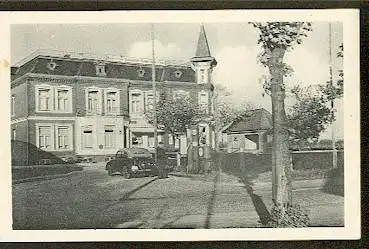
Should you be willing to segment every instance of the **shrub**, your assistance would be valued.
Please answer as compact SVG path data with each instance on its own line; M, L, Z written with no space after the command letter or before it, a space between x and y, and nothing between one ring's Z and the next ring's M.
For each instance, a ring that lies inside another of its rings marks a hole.
M307 210L301 206L296 204L297 205L286 205L284 209L284 215L283 213L282 206L278 206L274 205L271 210L271 218L267 225L269 227L277 228L281 228L286 227L284 228L293 227L308 227L310 223L310 219Z
M322 189L323 189L324 192L331 194L342 196L344 196L344 168L342 167L338 168L332 169L327 173L327 178Z

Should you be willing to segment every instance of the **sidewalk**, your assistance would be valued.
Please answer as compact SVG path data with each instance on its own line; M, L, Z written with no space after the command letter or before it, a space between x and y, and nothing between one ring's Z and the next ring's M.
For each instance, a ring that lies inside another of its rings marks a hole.
M303 180L293 181L292 186L293 193L292 194L292 199L294 204L298 204L304 207L309 211L310 215L311 226L344 226L344 197L326 193L321 190L327 179L315 179L311 180ZM269 211L273 204L272 197L272 186L271 179L267 183L265 179L256 179L250 183L253 190L252 194L261 200L262 203Z
M157 215L150 215L147 220L142 216L116 225L115 228L130 228L153 229L163 228L166 229L172 228L191 229L196 228L200 229L233 228L255 228L260 226L259 219L251 200L245 189L243 184L239 183L238 178L222 173L214 172L207 175L198 175L184 176L181 174L172 174L166 181L158 182L156 186L152 186L156 192L149 198L158 198L163 197L165 201L159 204L165 206L164 210L157 210ZM135 199L139 199L147 195L142 191L132 197ZM178 195L183 192L187 192L182 200ZM167 188L167 184L173 186L172 188ZM161 188L163 191L156 191Z

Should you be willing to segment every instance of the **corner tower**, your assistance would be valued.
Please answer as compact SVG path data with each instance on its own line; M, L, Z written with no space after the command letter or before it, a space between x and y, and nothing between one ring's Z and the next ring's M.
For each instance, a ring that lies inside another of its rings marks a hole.
M217 61L211 55L205 30L203 23L200 28L200 30L196 51L195 56L191 58L192 66L195 71L196 75L196 82L199 84L211 84L211 75L213 68L217 65Z

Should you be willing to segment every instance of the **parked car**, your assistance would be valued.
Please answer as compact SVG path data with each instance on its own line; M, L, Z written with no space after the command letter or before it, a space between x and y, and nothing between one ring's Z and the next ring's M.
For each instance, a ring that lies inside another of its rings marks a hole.
M108 170L108 175L112 175L119 174L126 178L141 176L152 176L157 175L158 171L151 153L147 149L143 148L128 148L126 149L122 149L118 150L114 158L107 162L106 167L107 172Z

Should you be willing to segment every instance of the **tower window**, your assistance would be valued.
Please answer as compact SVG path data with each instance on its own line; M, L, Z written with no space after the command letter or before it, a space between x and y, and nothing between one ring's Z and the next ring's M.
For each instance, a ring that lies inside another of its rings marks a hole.
M200 83L205 83L205 69L200 69L199 75L200 77Z

